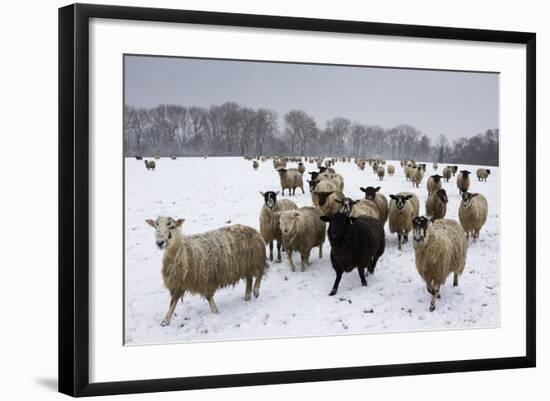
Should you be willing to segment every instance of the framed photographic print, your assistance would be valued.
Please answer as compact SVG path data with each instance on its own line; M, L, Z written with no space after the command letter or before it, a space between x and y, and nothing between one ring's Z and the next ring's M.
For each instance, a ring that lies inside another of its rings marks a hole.
M59 391L74 396L84 396L531 367L535 366L535 81L535 33L531 33L271 16L78 4L59 9Z

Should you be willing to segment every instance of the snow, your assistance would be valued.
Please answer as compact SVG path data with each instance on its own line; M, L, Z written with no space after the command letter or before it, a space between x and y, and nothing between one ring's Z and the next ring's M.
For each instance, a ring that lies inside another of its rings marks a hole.
M407 242L401 251L397 250L397 236L390 234L386 223L386 250L379 261L374 274L367 277L368 287L362 287L356 270L343 276L336 296L328 297L335 275L330 263L330 243L324 245L324 258L319 260L317 251L312 251L311 264L304 273L299 270L299 255L293 255L298 270L292 273L285 253L282 263L272 263L261 285L259 298L244 302L244 281L232 287L218 290L214 296L220 313L210 314L207 302L198 296L186 295L178 305L170 326L161 327L160 323L168 309L169 293L163 286L161 272L162 252L154 244L154 230L145 223L145 219L164 215L186 219L182 228L184 234L203 232L230 224L243 224L258 228L258 219L263 200L258 191L280 190L278 175L269 160L261 164L257 171L252 170L252 162L239 158L180 158L176 160L165 158L156 161L156 171L146 171L143 161L125 158L125 344L130 345L195 341L228 340L306 336L498 327L500 312L499 256L500 252L499 219L499 169L493 166L487 182L478 182L475 172L479 166L459 166L472 172L470 191L483 193L489 202L489 216L477 242L470 240L465 271L454 289L451 276L442 289L434 312L428 312L430 297L415 267L412 241ZM405 191L415 192L420 199L422 214L427 195L426 178L435 173L430 162L419 190L406 181L398 161L387 161L397 167L394 177L387 176L381 182L368 166L361 172L353 162L336 164L335 170L345 177L345 195L356 199L364 197L359 186L380 186L384 195ZM454 177L447 183L442 183L449 196L447 218L457 219L460 198ZM304 195L299 189L291 199L300 206L311 205L311 199L306 185ZM307 172L315 170L312 164L306 163Z

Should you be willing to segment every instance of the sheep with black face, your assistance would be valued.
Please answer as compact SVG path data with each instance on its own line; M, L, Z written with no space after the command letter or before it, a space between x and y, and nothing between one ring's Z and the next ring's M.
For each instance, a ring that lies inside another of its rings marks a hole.
M443 178L444 177L438 174L434 175L430 176L427 181L427 188L428 194L430 194L434 191L438 190L442 188L442 183L441 178Z
M398 237L398 249L401 250L401 244L408 241L408 234L412 229L412 219L419 215L419 202L418 198L414 193L402 192L395 195L390 195L391 200L389 207L389 223L390 233L397 233Z
M456 183L459 190L460 195L461 194L468 191L470 185L470 181L469 177L470 171L466 170L461 170L459 175L458 175Z
M368 273L373 273L379 258L381 257L385 249L385 238L383 226L378 219L371 217L352 218L340 213L329 216L321 216L321 220L329 223L328 235L331 246L331 264L336 274L336 278L329 296L336 295L341 278L344 272L350 272L357 267L360 279L363 286L367 286L365 274L365 268Z
M296 188L301 188L302 192L305 193L303 186L303 182L302 175L297 169L293 168L287 169L283 168L278 170L280 178L280 182L282 190L282 194L284 197L284 190L288 189L289 196L291 195L295 195Z
M453 286L458 286L458 277L463 271L465 266L467 250L467 239L464 231L458 222L448 219L440 219L431 224L428 218L422 216L413 218L413 238L417 271L426 283L426 288L432 297L429 310L434 312L436 299L440 297L440 288L445 282L448 276L453 272Z
M440 189L430 193L426 201L426 215L430 218L432 222L438 219L444 218L446 214L448 201L448 197L445 189Z
M459 219L468 239L471 234L475 241L479 236L480 231L487 219L488 213L488 203L486 197L479 193L474 193L464 192L462 195L462 200L459 207Z
M478 181L484 181L486 182L488 177L490 174L490 169L480 168L476 170L476 172L478 179Z
M264 239L265 243L269 245L269 260L273 262L273 244L276 240L277 254L277 262L281 262L281 256L282 234L279 225L279 217L278 212L297 209L297 205L293 201L286 199L277 199L278 192L269 191L265 192L260 192L260 193L264 200L264 204L261 210L259 219L260 227L260 233Z

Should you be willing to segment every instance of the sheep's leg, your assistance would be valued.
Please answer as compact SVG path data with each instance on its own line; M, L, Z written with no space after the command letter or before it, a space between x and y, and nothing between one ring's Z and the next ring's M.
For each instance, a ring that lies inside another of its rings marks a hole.
M247 277L246 280L246 285L244 301L249 301L251 298L252 287L253 281L252 277Z
M430 304L429 311L432 312L435 310L436 296L436 291L432 289L431 292L432 296Z
M253 293L256 298L258 298L260 285L262 278L263 275L261 274L257 276L255 280L253 289Z
M401 246L402 242L401 234L399 232L398 235L398 250L401 250Z
M207 297L207 301L208 301L211 313L218 313L218 309L216 304L213 298L213 296L209 296L211 297Z
M358 267L359 276L361 281L362 286L367 286L367 282L365 276L364 267Z
M165 326L169 325L178 301L180 297L179 294L175 294L177 295L172 295L170 303L169 308L164 318L161 322L160 324L161 326Z
M269 260L272 261L273 261L273 241L270 241L269 244Z
M322 259L323 257L323 245L322 243L319 247L319 258Z
M287 248L287 253L289 261L289 263L291 267L291 271L294 272L295 272L295 267L294 263L292 259L292 250L288 249Z
M305 252L303 253L301 253L301 271L304 272L306 271L306 265L310 264L309 263L308 258L309 260L309 253Z
M339 283L342 277L342 272L340 271L338 272L336 272L336 278L332 289L330 293L329 292L329 296L334 296L337 292L337 288L338 290Z
M453 282L453 286L456 287L458 286L458 275L455 271L454 273Z
M278 240L277 243L277 262L280 263L282 259L281 254L281 244Z
M303 193L304 195L305 193L303 186L300 187Z
M403 236L403 243L409 242L408 241L408 233L404 233Z

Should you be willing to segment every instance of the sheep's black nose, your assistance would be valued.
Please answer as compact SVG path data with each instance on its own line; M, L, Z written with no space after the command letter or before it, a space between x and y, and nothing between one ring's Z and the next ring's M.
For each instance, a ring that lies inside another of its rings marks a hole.
M156 241L156 243L158 247L162 247L164 243L164 241Z

